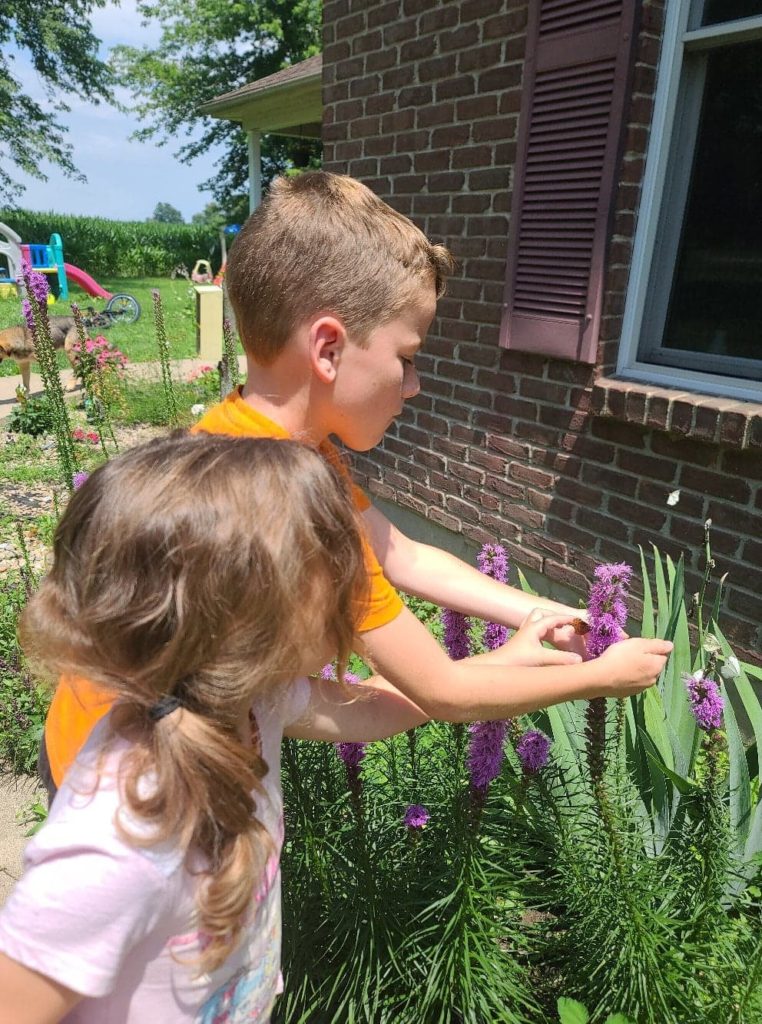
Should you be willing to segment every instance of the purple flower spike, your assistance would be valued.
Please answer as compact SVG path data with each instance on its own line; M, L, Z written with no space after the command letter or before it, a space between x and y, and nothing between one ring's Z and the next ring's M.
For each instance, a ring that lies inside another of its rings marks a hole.
M692 713L699 727L706 732L710 732L721 727L724 708L724 700L717 682L710 677L706 677L699 671L692 675L684 674L683 679L689 698Z
M484 544L477 557L478 568L481 572L500 582L506 583L509 568L506 550L500 545L490 544Z
M28 289L40 305L45 306L47 303L47 299L49 290L47 280L45 275L34 270L28 261L22 261L22 272L27 289Z
M424 828L430 820L430 815L427 809L421 805L410 805L404 816L404 823L406 827L412 830L419 830Z
M22 313L26 323L30 331L34 332L36 328L31 305L28 299L24 299L22 302Z
M458 612L448 609L443 609L441 614L444 627L444 644L452 660L461 660L468 657L471 652L471 644L469 632L469 622L467 617Z
M551 744L550 739L543 733L537 730L527 730L516 744L515 750L524 770L525 774L535 774L547 765Z
M78 490L85 482L89 478L89 473L85 471L79 471L74 474L72 480L74 490Z
M365 756L367 744L358 742L340 742L335 744L338 755L348 769L358 769Z
M485 792L493 780L499 776L504 758L503 746L508 726L507 720L474 722L469 726L470 742L467 763L472 789L478 792Z
M624 563L598 565L595 570L595 581L591 588L588 603L588 616L590 631L587 637L587 649L589 657L598 657L609 647L621 639L627 619L626 597L632 574L632 568Z

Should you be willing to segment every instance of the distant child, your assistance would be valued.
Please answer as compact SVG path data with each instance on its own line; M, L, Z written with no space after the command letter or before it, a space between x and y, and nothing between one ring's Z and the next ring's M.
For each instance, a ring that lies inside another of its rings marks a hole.
M0 1023L5 1024L162 1024L267 1021L280 985L280 856L283 828L279 765L282 733L332 740L368 740L399 732L425 720L418 708L378 680L357 687L376 699L347 701L336 684L305 679L336 655L343 665L353 643L358 607L368 600L360 527L342 480L318 453L297 443L206 436L164 440L132 450L99 468L70 501L55 535L53 568L22 617L24 650L54 676L83 675L111 696L112 708L93 731L55 800L47 823L27 847L25 872L0 915Z
M417 227L356 180L322 171L274 181L268 196L239 232L228 259L226 284L247 360L247 383L206 414L196 429L215 434L298 438L312 445L341 472L341 459L328 438L334 436L350 449L361 453L374 447L420 386L415 360L429 329L453 259L444 247L431 243ZM654 682L671 647L658 641L625 641L619 657L624 674L597 667L595 681L581 663L585 644L570 625L578 610L543 599L543 625L490 654L453 663L400 599L398 590L483 619L517 628L537 604L537 599L489 578L445 551L407 538L354 486L351 499L363 518L372 595L360 626L360 650L380 673L432 717L461 721L494 718L604 691L621 696ZM106 712L109 701L92 681L81 680L76 688L59 686L46 724L45 741L54 783L59 785L97 718ZM545 649L540 641L547 638L559 649Z

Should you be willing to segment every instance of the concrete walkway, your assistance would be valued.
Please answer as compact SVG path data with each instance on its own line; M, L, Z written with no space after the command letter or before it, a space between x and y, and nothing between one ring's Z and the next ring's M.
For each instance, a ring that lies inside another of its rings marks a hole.
M21 375L0 377L0 420L9 415L16 402L16 389L21 383ZM129 363L126 369L128 377L136 379L159 379L161 374L159 362ZM210 363L207 361L196 358L172 361L171 368L174 380L179 381L185 380L190 372ZM78 386L71 369L60 370L62 382L66 393L76 396L82 393ZM40 397L44 392L41 375L32 372L30 383L30 397ZM245 358L242 354L239 358L239 373L243 378L246 368Z

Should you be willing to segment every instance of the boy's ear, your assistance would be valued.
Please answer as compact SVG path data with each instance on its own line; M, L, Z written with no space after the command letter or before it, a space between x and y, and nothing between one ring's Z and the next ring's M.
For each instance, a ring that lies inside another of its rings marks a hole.
M346 329L340 320L334 316L324 315L314 320L310 326L309 339L309 353L311 368L316 375L322 382L330 384L334 382L343 351L347 343Z

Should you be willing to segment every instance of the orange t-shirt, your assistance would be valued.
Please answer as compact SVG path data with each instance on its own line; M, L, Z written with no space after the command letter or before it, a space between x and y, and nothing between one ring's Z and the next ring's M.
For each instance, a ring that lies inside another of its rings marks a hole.
M110 709L111 701L106 693L84 679L61 679L54 695L45 725L45 741L53 780L58 787L95 724ZM238 390L234 390L224 401L211 408L194 427L193 431L241 436L288 438L289 434L284 428L259 413L243 400ZM371 583L369 602L359 628L362 633L393 621L403 607L400 597L384 576L383 571L370 545L365 542L366 563ZM336 448L326 440L317 450L346 476L347 470ZM362 512L371 505L363 490L351 483L352 497L357 508Z

